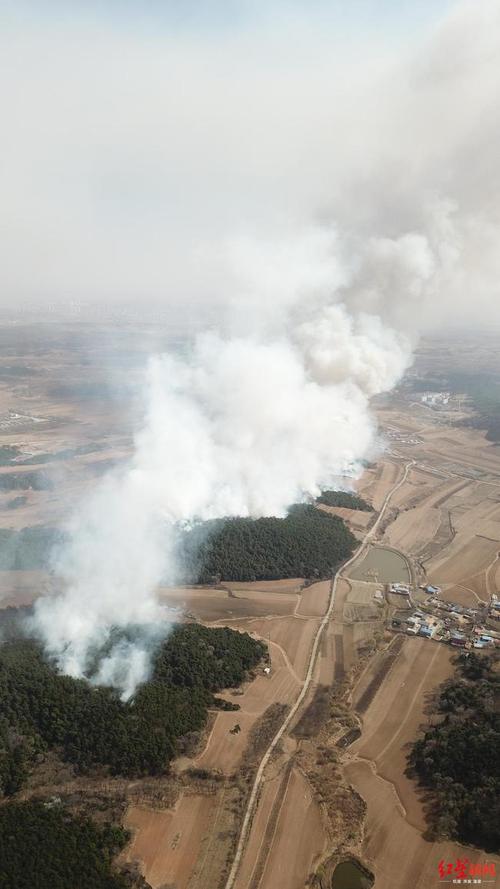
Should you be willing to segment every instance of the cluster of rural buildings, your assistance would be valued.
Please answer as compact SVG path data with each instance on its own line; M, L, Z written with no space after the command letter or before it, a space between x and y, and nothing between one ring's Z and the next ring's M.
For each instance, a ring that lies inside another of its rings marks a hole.
M421 394L420 399L421 403L434 407L439 406L444 406L448 405L451 396L451 392L425 392Z
M488 615L490 619L500 621L500 601L497 596L493 594L491 599L491 603Z
M500 620L500 601L494 596L488 613L483 609L466 607L439 599L440 588L432 586L426 586L421 589L429 595L418 607L414 607L410 585L395 583L388 585L388 592L403 597L407 603L406 609L409 614L399 612L392 619L392 629L413 636L419 636L450 644L456 647L478 649L500 647L500 632L483 627L484 620L493 614Z

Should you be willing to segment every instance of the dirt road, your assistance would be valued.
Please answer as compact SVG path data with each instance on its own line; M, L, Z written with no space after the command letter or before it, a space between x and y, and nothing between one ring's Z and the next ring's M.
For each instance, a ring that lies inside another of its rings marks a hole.
M397 480L387 493L382 504L376 521L364 537L357 551L334 576L327 609L317 630L311 652L306 676L301 690L296 700L265 753L259 765L243 819L237 848L225 887L225 889L230 889L234 886L247 841L258 797L261 787L265 771L273 753L297 714L309 691L313 678L319 646L323 632L331 618L335 604L335 597L339 581L346 573L349 568L358 558L362 557L369 543L375 535L382 521L389 502L396 492L405 484L410 469L415 462L411 460L406 463L402 477Z

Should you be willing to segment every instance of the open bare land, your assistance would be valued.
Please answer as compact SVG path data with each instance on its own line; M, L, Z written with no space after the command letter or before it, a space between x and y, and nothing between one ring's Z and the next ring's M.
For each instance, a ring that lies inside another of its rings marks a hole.
M367 805L366 824L362 848L363 860L371 866L375 874L375 887L382 889L401 889L406 886L425 889L439 883L438 863L442 860L454 863L465 856L474 862L485 862L484 853L462 847L452 842L434 843L425 841L420 831L409 823L392 785L377 775L372 766L367 762L360 761L349 764L345 769L346 777L360 794ZM487 856L490 862L493 856Z
M129 807L125 823L134 833L134 839L129 850L129 855L140 862L145 877L152 886L159 886L165 883L165 876L176 886L183 887L187 886L202 847L210 833L216 811L217 799L209 796L182 796L174 810L156 811L138 806Z
M389 662L389 668L383 677L382 682L365 710L359 706L366 691L377 678L377 674L387 666L382 660L384 654L378 653L373 659L353 691L353 708L361 716L362 736L350 746L347 760L362 759L375 765L376 773L393 785L404 810L407 821L420 830L425 831L425 819L420 799L416 793L414 783L405 774L408 745L414 740L421 725L425 723L425 706L427 696L440 684L453 675L452 650L447 646L430 643L422 638L407 638Z
M288 886L292 889L301 889L319 861L327 843L327 838L322 819L320 808L310 785L305 776L295 767L284 772L279 790L264 833L264 841L249 884L243 872L235 885L243 887L247 885L269 889L279 886ZM296 818L297 810L301 812L301 819Z

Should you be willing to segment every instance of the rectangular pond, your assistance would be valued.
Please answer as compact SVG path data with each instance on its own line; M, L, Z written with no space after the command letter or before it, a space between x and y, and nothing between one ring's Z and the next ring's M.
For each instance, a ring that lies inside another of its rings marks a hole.
M376 546L370 548L361 561L356 561L349 574L352 579L371 582L388 583L404 583L409 584L411 580L411 573L406 559L399 553L393 550Z

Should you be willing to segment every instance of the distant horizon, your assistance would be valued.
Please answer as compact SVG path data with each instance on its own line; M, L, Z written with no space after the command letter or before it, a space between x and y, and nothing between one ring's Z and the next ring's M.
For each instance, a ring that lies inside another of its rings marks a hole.
M99 316L98 303L132 306L162 316L163 306L197 302L222 306L261 298L260 268L284 252L306 251L316 232L331 238L331 251L349 270L373 237L394 240L416 236L427 241L448 238L447 257L465 237L478 236L479 223L490 233L495 214L492 203L494 167L487 147L495 143L495 29L497 13L493 0L435 0L418 4L388 0L359 0L353 3L295 0L231 3L209 0L203 3L73 3L0 1L4 103L1 186L0 302L32 313L35 302L51 310L67 302L73 315L84 305ZM490 246L484 237L480 289L490 288ZM400 302L414 299L402 289Z

